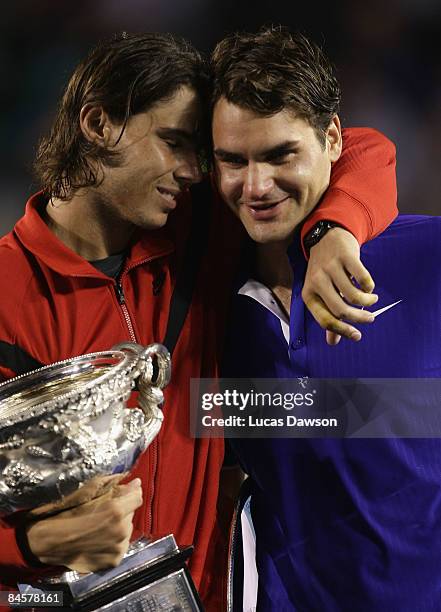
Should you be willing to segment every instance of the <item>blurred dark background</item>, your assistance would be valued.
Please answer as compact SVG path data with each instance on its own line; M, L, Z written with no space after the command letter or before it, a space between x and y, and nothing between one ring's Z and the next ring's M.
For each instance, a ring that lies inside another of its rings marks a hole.
M204 51L210 51L215 42L226 33L238 29L253 30L266 23L280 23L302 31L322 44L336 66L343 89L342 121L345 126L370 126L381 130L396 143L398 151L399 206L401 211L440 215L441 173L439 169L441 157L441 0L349 0L322 2L268 0L265 4L236 0L80 0L74 2L50 0L19 0L3 4L0 25L0 83L1 185L0 234L7 232L22 213L26 199L36 187L32 179L31 166L38 139L51 123L57 101L73 68L93 44L117 31L170 31L183 35Z

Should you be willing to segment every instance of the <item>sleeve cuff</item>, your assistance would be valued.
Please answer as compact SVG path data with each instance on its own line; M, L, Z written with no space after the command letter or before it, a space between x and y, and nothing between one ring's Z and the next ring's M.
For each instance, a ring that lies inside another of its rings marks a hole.
M41 562L36 555L35 556L30 548L27 536L26 529L25 525L21 525L15 529L15 533L17 545L20 551L22 556L28 567L37 569L38 568L46 568L49 566L46 564Z
M322 220L332 221L345 229L354 235L360 245L367 241L372 234L372 220L370 219L369 210L360 202L345 192L337 188L328 188L327 197L332 195L332 210L316 208L306 220L302 227L301 234L301 239L302 247L306 260L308 257L303 242L306 236L317 223Z

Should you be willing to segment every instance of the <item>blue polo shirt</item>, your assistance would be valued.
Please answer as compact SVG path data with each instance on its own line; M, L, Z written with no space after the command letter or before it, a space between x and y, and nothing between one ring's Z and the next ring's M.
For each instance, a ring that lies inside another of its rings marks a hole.
M231 443L251 481L251 513L256 534L256 561L259 577L257 610L316 612L406 612L441 611L441 440L435 439L279 439L232 439ZM402 299L400 304L381 315L373 324L363 327L363 340L357 344L343 339L337 347L326 346L323 332L305 308L301 298L305 264L298 243L292 245L288 253L295 273L289 322L284 325L272 311L247 295L236 295L223 375L231 377L401 378L441 377L441 217L401 216L381 235L362 248L362 260L373 276L380 299L374 310Z

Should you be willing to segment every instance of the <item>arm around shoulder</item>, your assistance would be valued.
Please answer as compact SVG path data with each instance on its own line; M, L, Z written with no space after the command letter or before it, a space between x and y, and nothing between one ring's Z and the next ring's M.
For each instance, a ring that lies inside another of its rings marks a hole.
M349 128L343 130L343 148L341 156L332 168L330 184L321 203L308 218L302 229L302 240L320 220L334 221L352 233L361 245L379 234L393 221L397 214L396 159L395 145L379 131L371 128Z

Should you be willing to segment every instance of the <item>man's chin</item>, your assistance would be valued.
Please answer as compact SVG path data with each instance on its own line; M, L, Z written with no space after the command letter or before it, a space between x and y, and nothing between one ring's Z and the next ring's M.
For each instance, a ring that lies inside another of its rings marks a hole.
M257 228L253 227L251 228L244 226L247 233L251 240L256 243L261 245L282 243L286 242L290 240L294 232L292 231L276 231L269 228Z
M157 215L153 220L152 218L146 219L141 219L135 224L139 229L148 231L152 231L160 229L165 226L168 220L170 212Z

